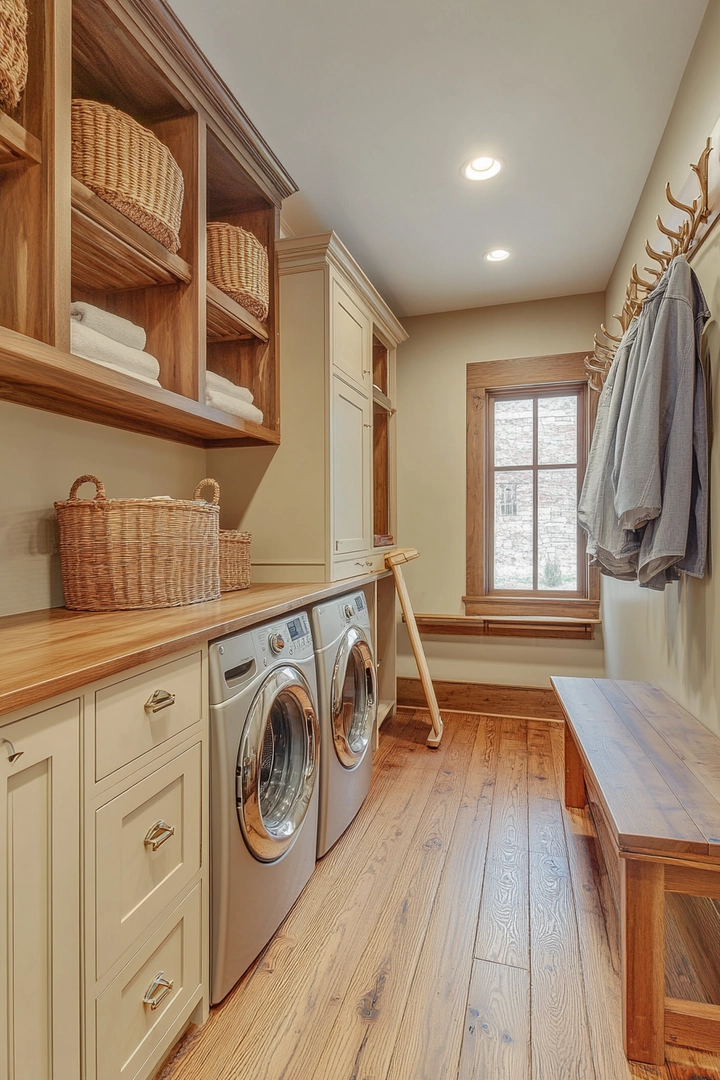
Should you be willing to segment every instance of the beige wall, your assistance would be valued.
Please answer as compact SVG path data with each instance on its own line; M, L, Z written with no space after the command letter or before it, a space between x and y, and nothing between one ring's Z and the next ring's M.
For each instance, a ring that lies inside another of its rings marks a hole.
M53 501L66 498L73 480L86 472L102 478L109 496L124 497L164 494L190 499L196 483L205 476L205 451L35 410L0 401L0 616L62 605L59 562L56 550ZM89 495L91 487L82 490Z
M465 405L466 365L472 362L587 350L605 313L602 293L409 318L404 323L411 337L398 351L398 494L399 543L419 547L423 557L407 566L406 575L415 611L451 614L463 613L461 598L465 591ZM601 635L594 642L533 639L455 638L424 639L432 676L465 681L548 686L550 674L600 676L605 672ZM399 635L399 675L417 675L405 633Z
M660 594L652 594L632 584L608 581L604 589L603 613L608 674L613 677L650 680L664 689L720 735L720 665L717 660L720 629L720 596L717 570L720 558L720 445L716 436L711 458L711 573L702 581L686 580ZM650 174L608 288L607 315L619 310L632 263L638 261L642 267L648 260L643 256L644 240L653 236L655 215L663 211L665 183L669 180L677 193L687 178L689 162L696 161L720 114L720 0L711 1ZM715 433L720 432L720 393L718 389L718 365L720 361L720 328L716 320L720 314L720 225L692 261L715 319L706 330L706 361L715 389L713 412Z

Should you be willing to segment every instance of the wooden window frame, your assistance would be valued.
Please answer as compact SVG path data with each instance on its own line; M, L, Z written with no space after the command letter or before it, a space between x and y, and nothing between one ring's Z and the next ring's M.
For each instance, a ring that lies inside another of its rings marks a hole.
M558 636L559 621L567 621L568 636L577 636L575 630L579 622L591 619L595 625L599 617L600 586L598 570L586 564L584 594L512 594L491 591L487 537L488 507L488 467L489 410L492 398L512 391L534 393L547 391L555 385L559 388L587 386L588 382L584 366L585 352L472 363L467 365L466 593L463 599L466 615L506 618L511 628L511 619L532 618L539 636L543 636L542 619L552 620L553 636ZM597 397L588 388L585 393L583 446L589 447Z

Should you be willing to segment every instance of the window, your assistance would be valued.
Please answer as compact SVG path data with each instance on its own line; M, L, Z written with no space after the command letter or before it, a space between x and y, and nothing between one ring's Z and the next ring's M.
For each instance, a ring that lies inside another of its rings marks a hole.
M583 535L577 523L577 501L583 477L588 444L590 399L582 353L470 364L467 370L467 595L463 598L467 615L549 619L598 619L599 585L597 574L588 567Z

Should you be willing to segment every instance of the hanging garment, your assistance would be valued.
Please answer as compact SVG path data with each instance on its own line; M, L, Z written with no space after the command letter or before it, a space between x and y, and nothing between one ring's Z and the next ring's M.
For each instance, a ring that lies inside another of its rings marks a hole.
M624 394L618 419L612 477L615 513L620 527L641 534L637 574L642 585L664 588L663 571L680 563L685 571L701 577L704 572L707 528L707 425L703 374L700 356L700 336L710 314L697 279L683 255L675 258L644 304L630 361L636 372L632 394Z

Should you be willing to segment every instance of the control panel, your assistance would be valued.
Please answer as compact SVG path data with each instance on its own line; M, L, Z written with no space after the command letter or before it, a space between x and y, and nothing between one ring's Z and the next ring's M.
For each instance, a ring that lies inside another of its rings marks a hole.
M238 692L260 673L280 663L304 660L314 657L314 648L308 615L304 611L292 616L226 638L210 645L209 656L210 661L211 703L220 703Z

